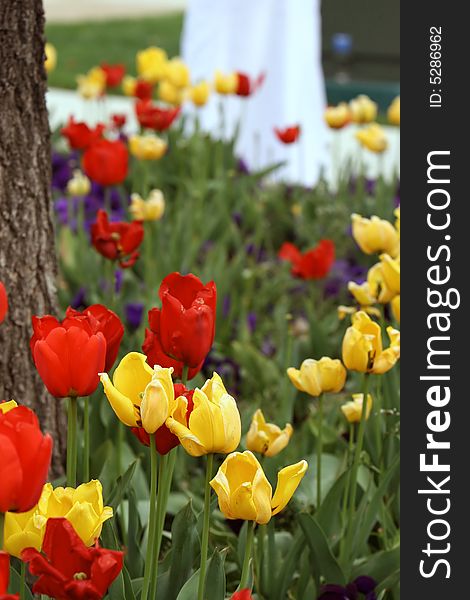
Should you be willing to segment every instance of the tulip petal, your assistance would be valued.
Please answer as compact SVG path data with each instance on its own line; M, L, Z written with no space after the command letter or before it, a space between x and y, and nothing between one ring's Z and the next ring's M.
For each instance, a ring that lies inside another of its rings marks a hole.
M123 394L114 386L106 373L100 373L100 379L104 389L105 394L112 408L119 419L126 425L130 427L138 426L137 420L140 419L138 409L134 406L129 398Z
M146 363L146 355L135 352L130 352L121 361L115 371L113 377L114 386L135 405L140 406L141 399L141 395L152 378L153 372L152 368Z
M156 380L152 380L147 386L145 390L141 405L141 415L142 425L147 433L152 434L156 432L165 422L169 415L169 399L165 389L160 381Z
M302 461L284 468L278 473L278 480L276 490L271 502L272 510L272 514L275 515L284 509L292 497L306 472L308 465L306 461L302 459Z

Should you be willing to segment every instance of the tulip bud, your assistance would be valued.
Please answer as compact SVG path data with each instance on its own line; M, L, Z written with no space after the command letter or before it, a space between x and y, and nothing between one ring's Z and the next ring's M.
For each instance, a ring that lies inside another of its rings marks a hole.
M274 456L283 450L288 444L293 432L293 427L287 423L282 431L277 425L270 423L266 423L264 416L260 408L253 415L250 427L246 437L246 445L247 449L253 452L257 452L266 456L270 457Z
M340 360L327 357L322 357L319 361L312 359L308 359L304 360L299 370L292 367L286 370L291 381L297 389L310 395L316 397L325 392L337 393L344 387L346 376L346 371Z
M365 218L360 215L354 213L352 216L352 234L356 242L364 253L369 254L384 252L392 256L396 256L399 251L399 234L390 222L373 215L370 219Z
M303 461L282 469L278 474L278 482L274 497L272 493L272 489L259 462L249 450L242 453L235 452L227 456L210 484L218 496L220 510L227 519L240 519L254 521L260 524L267 524L272 516L283 510L290 500L308 468L307 462Z
M361 421L364 394L353 394L352 396L353 400L347 402L340 407L342 411L349 423L357 423ZM367 396L366 420L369 418L373 402L372 397L369 393Z

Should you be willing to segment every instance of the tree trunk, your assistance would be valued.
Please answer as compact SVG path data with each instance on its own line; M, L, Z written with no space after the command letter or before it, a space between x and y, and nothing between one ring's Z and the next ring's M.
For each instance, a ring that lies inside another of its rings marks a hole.
M50 185L50 136L45 96L47 85L44 63L44 13L41 0L0 0L0 279L4 282L9 300L9 313L0 328L0 399L14 399L33 408L39 416L43 430L50 432L54 439L54 449L52 469L55 476L63 472L62 459L65 444L64 437L63 406L48 394L32 362L29 345L32 315L42 315L57 312L55 283L57 271Z

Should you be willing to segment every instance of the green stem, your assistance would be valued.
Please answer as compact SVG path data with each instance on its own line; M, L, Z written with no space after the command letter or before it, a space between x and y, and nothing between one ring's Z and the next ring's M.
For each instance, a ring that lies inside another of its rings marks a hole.
M72 487L76 487L77 447L77 397L69 397L68 418L67 443L67 486Z
M167 485L168 469L168 456L165 455L160 457L158 468L158 485L157 498L156 521L156 530L154 556L154 568L151 577L150 598L153 599L156 597L157 589L159 558L163 533L167 504L167 498L165 499Z
M361 414L361 418L358 431L357 440L351 472L350 489L348 527L345 550L345 561L352 565L352 558L350 555L352 547L352 543L354 534L354 520L356 504L357 480L358 472L364 437L368 401L367 403L369 378L369 374L365 372L363 384L363 401Z
M185 385L187 384L188 375L189 369L188 365L184 365L182 370L181 381L182 384Z
M26 584L25 586L26 572L26 563L22 561L21 560L20 575L20 590L19 592L20 600L24 600L25 598L25 590Z
M317 498L316 509L318 510L321 504L321 471L322 463L323 441L323 398L323 393L318 398L318 429L317 452Z
M90 478L90 438L89 415L89 397L85 397L84 400L84 441L83 468L83 481L88 482Z
M205 483L204 514L203 526L201 542L201 557L199 577L198 588L198 600L204 600L205 580L207 564L207 558L209 537L210 515L210 496L211 494L210 481L212 477L214 454L208 454L207 459Z
M275 585L276 578L272 574L276 574L277 556L277 551L275 543L275 520L271 519L267 525L268 533L268 549L269 571L270 576L268 588L269 593L270 591L269 597L273 596L276 591Z
M239 590L246 588L249 579L250 563L252 555L252 551L254 534L256 523L254 520L247 528L247 534L244 555L244 559L242 568L242 572L239 586Z
M122 454L124 438L124 427L121 421L117 420L117 425L116 448L116 477L119 477L122 472Z
M346 468L347 474L342 509L342 517L341 522L344 532L346 529L346 524L349 494L350 481L351 475L350 466L351 462L351 458L353 454L354 440L354 423L349 423L349 439L346 462ZM343 556L345 539L343 535L340 544L340 556Z
M157 482L157 455L155 439L155 435L153 433L150 437L150 450L151 474L150 472L151 481L149 503L149 511L148 532L146 558L145 562L143 586L141 600L148 600L154 561L154 553L156 529L156 504Z

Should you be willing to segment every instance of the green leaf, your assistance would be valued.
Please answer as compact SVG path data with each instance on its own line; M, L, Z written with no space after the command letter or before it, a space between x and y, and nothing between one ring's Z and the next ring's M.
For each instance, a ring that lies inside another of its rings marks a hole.
M16 593L20 591L21 578L20 574L12 567L10 567L10 576L9 589L10 593ZM29 587L25 584L25 600L33 600L33 595Z
M123 475L119 476L112 490L111 491L107 500L107 504L112 507L115 512L120 504L133 477L136 468L138 463L139 463L139 459L134 460Z
M382 478L375 492L368 503L364 501L355 518L354 525L355 534L352 555L356 556L357 552L365 545L372 529L378 517L377 517L382 501L382 499L386 492L390 483L398 469L401 457L397 456L394 462Z
M280 567L280 571L278 576L276 579L275 574L271 573L272 581L275 587L271 586L271 593L275 600L284 600L287 596L287 592L294 576L300 554L305 547L304 536L299 532L296 536L287 556ZM278 564L274 566L278 569Z
M197 598L197 594L199 578L199 568L184 585L181 589L177 597L177 600L193 600Z
M196 553L198 539L197 528L197 520L192 507L191 499L182 510L175 517L172 524L172 535L171 564L169 572L169 579L172 588L167 591L166 599L171 600L176 597L184 584L190 576Z
M338 540L341 534L342 527L341 520L341 513L340 509L345 489L348 479L348 472L344 472L336 481L329 491L315 515L318 522L328 539L330 545L334 545Z
M128 526L127 530L128 536L127 544L128 548L126 554L126 563L132 577L138 577L143 572L144 560L141 553L142 532L143 533L139 515L138 505L135 491L133 487L131 487L128 492Z
M224 568L225 560L228 549L226 548L222 550L215 550L209 562L206 575L205 594L206 597L212 600L224 600L226 591L226 580Z
M299 515L298 519L312 554L312 570L325 578L328 583L333 583L343 585L346 583L344 574L338 562L332 552L324 532L314 517L305 513Z
M373 554L364 561L354 567L351 578L352 580L361 575L366 574L374 579L378 582L381 582L385 580L400 567L400 546L396 546L394 549L378 552Z

